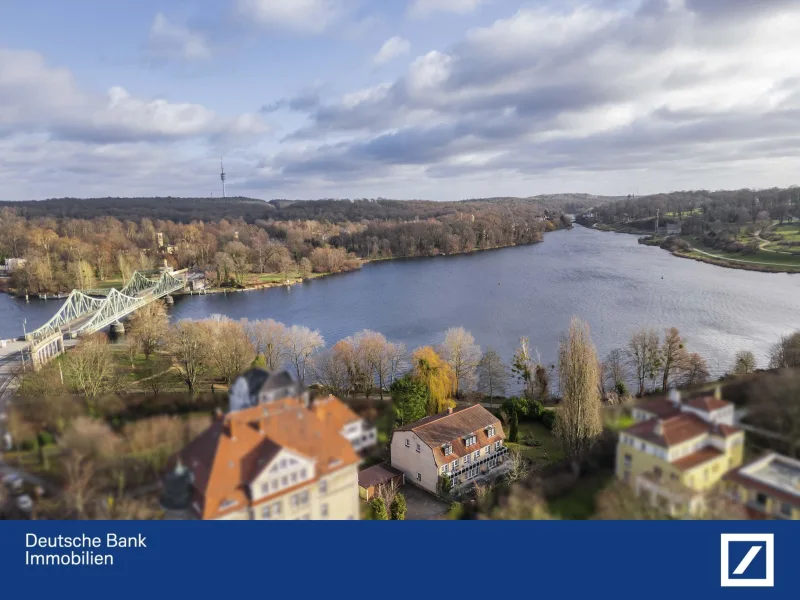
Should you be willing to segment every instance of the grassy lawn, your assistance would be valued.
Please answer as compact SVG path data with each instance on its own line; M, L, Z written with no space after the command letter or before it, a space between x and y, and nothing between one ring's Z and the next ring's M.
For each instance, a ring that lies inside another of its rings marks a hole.
M96 289L109 289L113 287L119 289L120 289L126 284L121 277L118 278L109 278L102 281L97 281L96 285Z
M270 283L282 283L287 280L291 280L303 278L309 279L319 277L326 274L322 273L313 273L304 275L298 271L291 271L286 274L272 273L266 273L262 274L256 273L251 273L245 276L245 285L256 285Z
M613 472L609 470L596 473L583 478L578 483L573 489L559 497L551 499L548 503L548 508L553 515L562 519L571 520L583 520L591 518L595 512L595 496L613 480Z
M604 423L605 427L613 431L620 431L634 424L634 419L630 414L612 409L608 409L604 411Z
M524 458L541 465L551 464L562 460L564 455L559 442L555 435L541 423L537 421L525 421L519 423L519 443L506 442L506 446L511 450L518 450Z
M796 256L759 250L751 254L732 253L726 251L705 246L697 240L692 240L691 243L694 248L721 259L745 263L766 263L793 268L800 269L800 256ZM698 256L701 258L705 255L689 251L688 255Z

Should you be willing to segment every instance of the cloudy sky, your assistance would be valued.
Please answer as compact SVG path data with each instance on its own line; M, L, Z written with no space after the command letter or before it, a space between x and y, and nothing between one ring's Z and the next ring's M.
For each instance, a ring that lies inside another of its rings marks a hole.
M224 155L230 193L266 198L372 197L448 199L561 192L620 194L704 188L761 187L796 184L800 134L800 1L792 0L514 0L35 0L0 2L0 199L26 199L58 196L219 195L219 157Z

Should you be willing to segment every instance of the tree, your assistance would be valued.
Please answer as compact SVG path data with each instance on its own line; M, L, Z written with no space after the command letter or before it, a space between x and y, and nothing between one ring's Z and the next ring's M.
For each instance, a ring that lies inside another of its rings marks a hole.
M800 367L800 330L788 335L782 336L780 340L773 345L769 353L769 366L771 369Z
M407 511L407 506L405 498L402 493L397 493L393 501L390 506L391 512L391 516L393 520L405 520L406 515Z
M662 390L668 390L670 378L682 372L686 369L688 357L688 353L685 348L685 342L681 337L677 328L672 327L665 330L665 338L660 351L660 361L663 371L662 386Z
M169 321L166 306L163 301L157 300L147 304L133 313L130 319L130 335L138 340L140 348L147 359L163 341L169 327Z
M577 318L572 318L568 335L562 338L559 348L559 384L562 397L561 408L556 425L556 434L560 439L566 455L574 461L584 457L602 431L602 411L599 383L600 375L595 347L591 339L589 326Z
M133 369L135 365L135 360L141 350L141 346L140 339L135 336L129 335L125 337L123 345L126 355L130 361L131 369Z
M285 325L272 319L266 319L248 323L248 332L255 347L257 352L264 356L266 363L266 369L271 371L279 369L284 363L288 355L288 346L287 329Z
M603 362L603 376L609 387L616 389L620 386L620 384L624 385L627 378L627 371L625 363L625 355L624 350L617 348L610 351Z
M508 461L509 465L506 472L506 480L509 485L515 482L526 478L530 472L530 465L518 450L509 450L506 460Z
M211 356L211 360L220 375L226 383L230 383L233 379L250 365L255 357L255 350L241 322L225 318L220 319L212 319L207 322L211 330L213 343Z
M395 414L395 421L398 426L403 426L426 417L428 398L428 391L424 384L416 380L409 376L406 376L394 381L390 387L390 391L393 409Z
M347 396L351 390L351 386L347 355L351 352L351 347L346 341L342 340L331 348L315 357L313 361L313 370L316 381L326 388L331 394L341 397Z
M380 398L383 399L383 394L388 382L392 368L391 362L395 350L392 344L382 334L368 330L363 330L355 335L353 339L359 361L365 370L369 371L369 377L373 384L377 382ZM365 389L365 395L369 396Z
M487 348L478 365L477 369L479 390L488 396L490 403L493 403L493 399L496 394L501 395L505 394L508 377L508 371L499 354L493 348Z
M534 365L529 346L529 339L526 337L520 337L520 346L516 349L512 360L511 369L518 379L525 387L525 396L530 399L535 398L534 379Z
M413 376L416 380L425 385L428 395L427 411L428 415L435 415L455 405L451 398L455 385L455 377L451 368L431 347L427 346L416 349L412 356L413 370Z
M374 490L373 498L378 498L382 500L384 506L391 508L399 491L399 486L395 480L388 481L390 482L377 485Z
M307 327L294 325L287 330L287 351L301 383L305 380L305 376L306 366L311 356L318 350L324 346L324 340L320 332L316 330L312 330Z
M230 260L230 268L234 275L236 283L240 285L244 284L244 276L250 269L250 265L248 262L248 251L246 246L239 241L232 241L227 244L224 249Z
M106 336L100 333L84 338L75 349L66 354L64 361L64 375L75 390L91 398L116 391L119 383L119 379L114 362L112 351L108 345Z
M736 353L734 363L730 373L737 376L747 375L755 371L756 367L756 359L754 355L751 351L740 351Z
M169 349L178 364L181 377L188 388L190 393L194 393L198 380L207 370L210 365L214 342L210 331L206 323L200 321L182 320L170 329L168 340Z
M516 411L513 411L510 416L509 441L513 443L517 443L518 441L519 434L518 415Z
M459 397L461 390L473 390L476 380L476 370L481 357L480 347L476 344L473 335L462 327L451 327L446 331L444 341L440 348L440 355L452 368L455 379L455 396Z
M648 377L653 378L659 366L659 337L657 331L650 329L641 329L633 333L629 342L627 350L629 359L635 371L635 375L638 382L638 394L643 395L645 391L645 382Z
M387 511L386 506L382 498L374 498L371 502L371 507L373 512L373 516L374 520L388 520L389 518Z
M710 374L705 359L697 353L691 353L688 358L686 369L684 373L682 381L683 385L688 386L700 384L706 382L709 378Z
M75 514L78 519L83 519L87 517L87 510L97 495L97 479L94 459L77 451L71 451L61 460L65 482L65 496L68 506Z

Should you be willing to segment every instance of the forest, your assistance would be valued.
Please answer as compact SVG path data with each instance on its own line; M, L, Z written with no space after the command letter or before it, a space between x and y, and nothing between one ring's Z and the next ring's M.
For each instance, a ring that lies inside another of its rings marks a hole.
M164 265L202 271L219 287L243 287L249 284L359 269L362 260L429 256L540 242L545 231L570 226L570 221L560 210L544 208L535 200L497 199L457 203L381 201L314 201L283 204L244 199L217 200L214 206L196 199L159 199L165 211L178 211L198 200L191 214L211 215L218 207L218 214L209 220L165 219L156 217L163 212L147 203L155 199L56 200L31 203L7 203L0 211L0 258L24 258L10 274L10 288L35 293L50 293L117 285L137 270L150 271ZM110 210L101 216L93 211L112 206L122 208L120 213ZM231 207L235 216L224 216Z

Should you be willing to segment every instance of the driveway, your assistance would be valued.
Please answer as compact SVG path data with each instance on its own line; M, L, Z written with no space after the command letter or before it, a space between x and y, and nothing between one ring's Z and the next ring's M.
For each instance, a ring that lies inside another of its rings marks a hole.
M400 492L405 496L407 507L406 520L429 520L441 518L449 511L449 504L441 500L435 496L411 484L406 484L401 487Z

